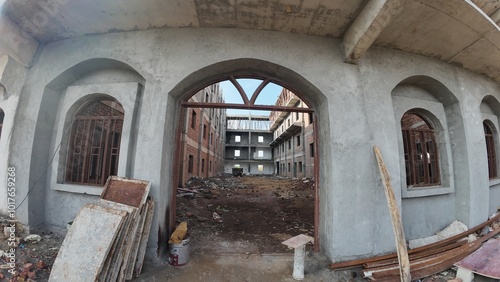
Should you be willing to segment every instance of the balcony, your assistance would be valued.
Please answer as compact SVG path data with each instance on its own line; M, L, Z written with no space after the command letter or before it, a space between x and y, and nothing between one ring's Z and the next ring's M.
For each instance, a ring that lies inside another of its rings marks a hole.
M283 132L268 145L271 147L273 147L282 142L285 140L289 139L289 137L301 131L302 127L301 122L294 122Z

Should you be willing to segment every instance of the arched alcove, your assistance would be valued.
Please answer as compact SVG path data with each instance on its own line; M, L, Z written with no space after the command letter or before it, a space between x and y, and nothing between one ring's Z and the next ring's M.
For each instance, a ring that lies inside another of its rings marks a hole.
M124 89L133 88L131 95L123 95L125 101L119 101L132 107L140 106L141 94L139 85L144 84L144 78L131 66L121 61L105 58L93 58L78 63L65 70L48 82L44 89L36 122L33 147L31 153L31 159L29 181L30 192L26 203L28 208L30 226L35 226L46 223L46 219L50 219L49 225L63 226L76 214L81 204L92 200L94 198L86 194L97 194L84 191L68 194L49 190L57 181L58 161L64 154L67 148L61 149L62 145L66 146L64 135L70 131L70 123L64 122L64 118L72 111L68 104L84 96L99 93L107 94L108 89L113 89L113 85L123 85L119 92ZM133 154L135 142L131 142L127 150ZM56 212L57 209L65 209L65 213ZM45 201L50 201L51 205L47 206ZM73 204L57 205L64 202ZM52 213L46 218L46 212ZM56 167L52 166L55 159ZM132 122L132 116L128 122Z

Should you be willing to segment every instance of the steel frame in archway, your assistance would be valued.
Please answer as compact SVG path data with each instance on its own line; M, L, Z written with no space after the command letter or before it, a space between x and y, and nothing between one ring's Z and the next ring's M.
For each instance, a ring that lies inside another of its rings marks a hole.
M180 103L182 107L180 111L179 124L176 130L176 151L175 160L181 160L184 154L182 144L181 146L182 125L185 121L186 113L186 108L214 108L235 109L258 110L273 111L292 112L313 113L315 122L313 124L314 152L315 150L314 161L314 179L315 195L314 218L314 252L320 252L319 241L319 158L318 129L318 120L315 112L308 102L298 95L306 104L309 108L285 107L287 106L256 105L255 103L262 90L270 83L276 84L288 89L297 96L297 92L292 90L284 84L267 78L252 76L228 76L194 90ZM209 86L227 80L229 80L235 86L243 101L243 104L225 103L188 102L190 98L201 90ZM178 184L180 169L179 165L173 165L173 173L172 186L174 190L171 199L169 223L169 235L175 229L176 206L176 188ZM257 87L249 100L244 90L238 82L237 78L246 78L262 80L261 84Z

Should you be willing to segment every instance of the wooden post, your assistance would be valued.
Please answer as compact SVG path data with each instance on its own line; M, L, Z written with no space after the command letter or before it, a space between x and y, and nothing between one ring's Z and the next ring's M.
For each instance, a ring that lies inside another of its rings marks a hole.
M379 150L376 144L373 148L375 153L385 192L391 217L392 224L396 242L399 266L401 281L404 282L411 282L410 266L407 249L405 238L403 230L402 223L393 189L390 181L390 177L388 173Z

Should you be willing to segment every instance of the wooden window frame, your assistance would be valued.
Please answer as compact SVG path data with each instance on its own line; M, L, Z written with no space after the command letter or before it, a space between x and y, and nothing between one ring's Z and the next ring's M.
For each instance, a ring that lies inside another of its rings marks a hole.
M489 179L494 179L498 177L497 166L496 149L493 131L490 125L487 124L487 122L483 122L483 127L485 135L486 148L487 152L488 167L488 171Z
M404 127L402 123L402 136L404 152L404 157L406 173L406 183L408 188L417 187L437 186L441 184L440 171L438 149L435 131L431 123L423 116L416 113L410 112L404 114L401 120L401 123L406 115L414 115L424 121L427 128L416 128ZM418 140L425 140L425 146L422 146L422 143Z

